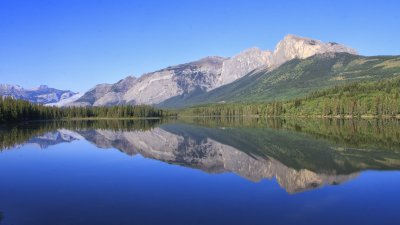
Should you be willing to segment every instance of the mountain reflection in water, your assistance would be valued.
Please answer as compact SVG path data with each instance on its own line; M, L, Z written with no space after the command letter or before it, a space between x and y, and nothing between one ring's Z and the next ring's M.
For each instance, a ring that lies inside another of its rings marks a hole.
M81 140L85 140L95 145L99 148L115 148L128 155L134 155L139 154L145 157L169 163L197 169L213 174L232 172L253 182L258 182L264 179L276 179L280 186L290 193L296 193L320 187L324 185L336 185L355 178L364 170L396 170L400 168L399 121L334 121L330 120L294 121L275 120L271 121L245 121L241 120L225 121L219 120L197 120L184 123L175 121L164 123L143 121L137 122L114 122L90 122L67 124L58 124L30 126L21 126L9 128L15 136L15 144L35 144L42 148L46 148L53 145ZM2 148L13 148L10 133L2 131Z

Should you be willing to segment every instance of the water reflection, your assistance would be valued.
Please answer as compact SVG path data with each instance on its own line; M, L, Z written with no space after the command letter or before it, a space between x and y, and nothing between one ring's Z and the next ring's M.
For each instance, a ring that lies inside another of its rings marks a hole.
M205 119L199 119L182 122L175 121L164 123L157 121L90 121L80 122L76 121L50 124L29 124L3 129L1 137L3 149L22 144L35 144L42 148L46 148L53 145L81 140L85 140L95 145L99 148L115 148L128 155L134 155L139 154L145 157L169 163L202 170L208 173L217 173L232 172L248 180L257 182L263 179L276 179L280 186L290 193L296 193L320 187L324 185L336 185L355 178L364 170L398 170L400 166L400 126L398 121L334 120L296 120L292 121L278 120L260 120L256 119L248 120L239 119L235 120L225 120L221 118L213 120Z

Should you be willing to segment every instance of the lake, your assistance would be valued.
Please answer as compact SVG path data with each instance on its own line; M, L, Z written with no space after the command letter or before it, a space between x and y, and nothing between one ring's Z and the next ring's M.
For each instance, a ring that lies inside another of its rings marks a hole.
M400 120L362 120L294 119L192 118L179 121L137 120L116 120L40 122L2 126L0 132L0 213L1 224L33 225L144 224L302 224L394 224L400 222Z

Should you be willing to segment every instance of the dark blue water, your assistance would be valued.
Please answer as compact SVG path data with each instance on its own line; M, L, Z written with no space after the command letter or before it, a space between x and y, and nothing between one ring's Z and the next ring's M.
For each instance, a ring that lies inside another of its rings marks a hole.
M0 154L0 209L3 218L1 224L36 224L40 225L75 224L216 224L396 224L400 219L400 174L399 170L400 161L396 149L378 150L373 146L369 149L355 150L354 145L313 137L301 132L263 128L207 128L190 125L172 124L145 130L119 131L115 129L55 130L29 138L25 143L3 150ZM314 148L327 156L323 165L316 162L320 157L313 158ZM302 160L284 160L283 153L289 152L288 157L294 152ZM257 140L263 140L258 143L251 140L258 134ZM234 135L237 130L243 140ZM306 147L295 147L304 142ZM291 147L286 144L295 141ZM365 152L366 158L359 156ZM266 155L273 154L275 158Z

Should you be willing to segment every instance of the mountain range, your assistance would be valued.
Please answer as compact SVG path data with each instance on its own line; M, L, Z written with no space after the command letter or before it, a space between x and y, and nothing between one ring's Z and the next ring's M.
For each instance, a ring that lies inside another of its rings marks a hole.
M314 91L345 83L367 81L371 81L398 76L400 75L400 56L360 56L355 49L335 42L326 42L293 35L287 35L278 43L273 51L260 49L255 47L247 49L236 55L228 58L216 56L210 56L196 61L168 67L157 71L144 74L138 78L129 76L113 84L99 84L81 95L70 91L62 91L42 86L34 90L24 89L18 86L0 85L0 95L10 96L29 100L33 102L59 106L108 106L129 104L133 105L144 104L153 105L164 108L179 108L208 103L241 102L263 102L277 100L284 100L303 97Z
M222 102L268 102L276 100L288 100L303 97L315 91L346 83L368 81L375 81L400 75L400 57L396 56L374 56L368 57L343 53L325 53L312 56L305 59L294 59L285 63L279 67L273 70L264 69L256 70L233 82L211 91L204 93L173 97L163 102L159 105L167 108L176 107L185 107L198 104Z
M42 85L36 88L28 89L22 87L18 85L0 84L0 96L11 97L17 99L22 99L27 100L34 103L49 105L53 105L60 106L74 101L80 97L81 95L78 93L73 92L69 90L62 90L51 88L46 85Z
M101 84L88 91L79 99L71 104L81 106L102 106L126 104L146 104L157 105L165 107L176 106L184 106L186 99L197 98L216 91L236 81L241 80L254 71L274 71L283 64L294 59L305 59L317 54L332 53L340 53L357 54L356 50L337 43L331 42L325 43L321 41L292 35L288 35L278 43L274 51L266 51L256 48L250 48L230 58L226 58L215 56L206 57L197 61L169 67L155 72L145 74L138 78L128 77L114 84Z

